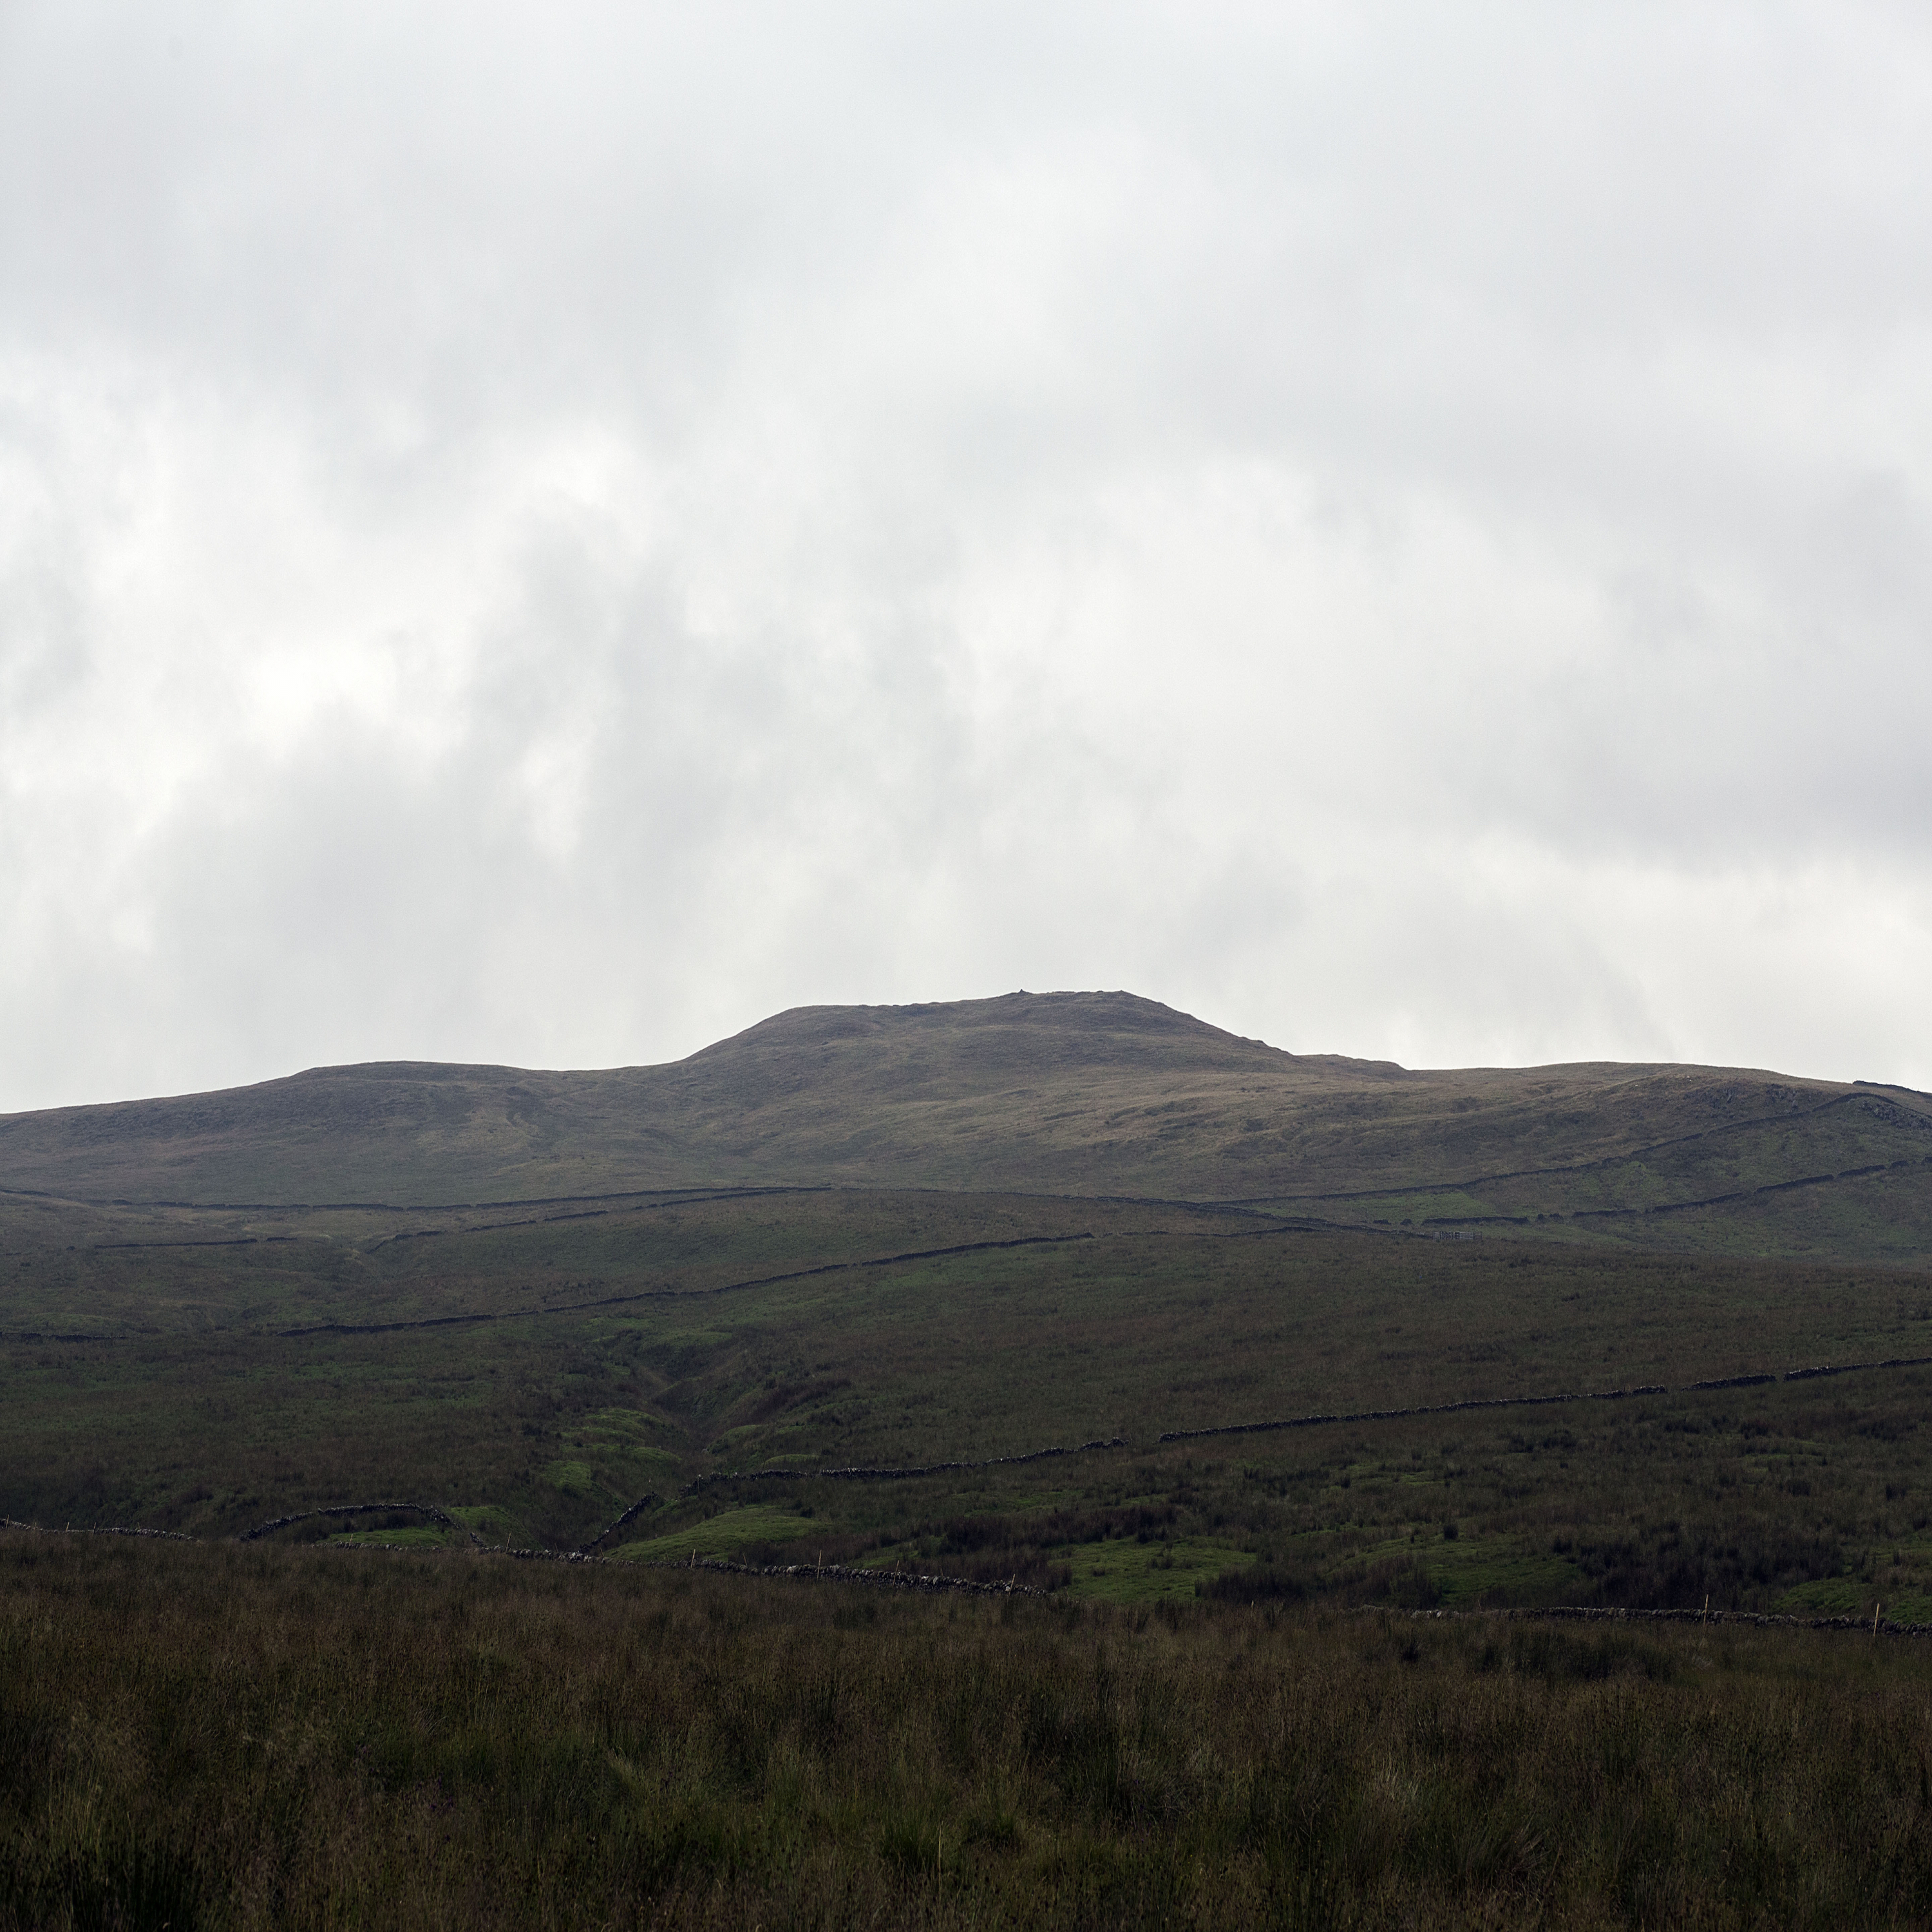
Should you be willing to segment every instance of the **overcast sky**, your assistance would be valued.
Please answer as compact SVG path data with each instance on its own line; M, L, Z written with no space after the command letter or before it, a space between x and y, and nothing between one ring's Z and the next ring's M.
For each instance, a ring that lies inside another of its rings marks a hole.
M1932 18L1915 5L95 5L0 0L0 1110L221 1086L331 1062L407 1057L574 1066L670 1060L787 1006L1126 986L1280 1046L1436 1065L1612 1058L1733 1062L1932 1086Z

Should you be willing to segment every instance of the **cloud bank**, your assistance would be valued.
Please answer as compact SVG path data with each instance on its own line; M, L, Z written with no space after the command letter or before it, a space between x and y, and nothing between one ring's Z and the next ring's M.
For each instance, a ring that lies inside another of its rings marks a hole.
M16 2L0 23L0 1108L216 1086L336 1060L410 1057L580 1066L670 1059L784 1006L1124 985L1280 1045L1436 1064L1618 1058L1736 1062L1932 1086L1932 22L1906 7L887 7L146 8Z

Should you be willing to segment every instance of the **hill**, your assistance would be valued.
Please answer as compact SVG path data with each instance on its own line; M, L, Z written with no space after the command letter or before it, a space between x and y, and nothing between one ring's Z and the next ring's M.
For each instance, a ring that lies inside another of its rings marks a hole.
M670 1065L575 1072L403 1062L328 1068L220 1093L0 1116L0 1188L89 1200L262 1204L478 1202L742 1186L880 1186L1236 1202L1329 1221L1448 1232L1490 1226L1738 1249L1916 1259L1932 1251L1932 1098L1904 1090L1727 1069L1609 1064L1417 1072L1388 1063L1285 1052L1125 992L1028 994L926 1006L794 1009Z
M1872 1790L1891 1790L1908 1841L1923 1645L1932 1624L1932 1291L1927 1097L1727 1070L1609 1065L1441 1072L1282 1052L1124 994L785 1013L674 1066L580 1074L413 1065L326 1069L232 1092L0 1119L0 1924L188 1922L198 1913L288 1923L292 1899L367 1895L476 1922L483 1873L518 1911L536 1897L706 1900L705 1924L811 1916L806 1880L886 1921L1113 1922L1347 1916L1448 1922L1596 1910L1630 1870L1616 1923L1787 1922L1838 1873L1830 1923L1924 1922L1923 1872L1872 1888ZM1740 1790L1786 1837L1673 1839ZM1147 1862L1205 1792L1226 1800L1166 1869ZM1530 1732L1558 1742L1500 1798L1494 1768ZM1654 1762L1683 1761L1691 1781L1649 1822ZM1264 1892L1325 1842L1315 1884ZM1201 1874L1226 1868L1256 1882L1210 1894ZM1367 1709L1396 1714L1351 1760ZM1793 1702L1821 1749L1792 1753Z

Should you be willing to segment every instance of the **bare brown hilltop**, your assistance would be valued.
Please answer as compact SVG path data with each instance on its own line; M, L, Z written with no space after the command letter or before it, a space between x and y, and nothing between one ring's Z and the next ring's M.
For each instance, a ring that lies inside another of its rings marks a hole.
M268 1203L484 1202L692 1187L824 1184L1103 1194L1244 1202L1326 1220L1448 1233L1486 1226L1920 1259L1932 1250L1932 1099L1900 1089L1819 1082L1752 1070L1609 1064L1417 1072L1384 1062L1288 1053L1126 992L1033 994L916 1006L795 1008L668 1066L572 1072L405 1062L326 1068L220 1093L0 1116L0 1189L97 1200Z

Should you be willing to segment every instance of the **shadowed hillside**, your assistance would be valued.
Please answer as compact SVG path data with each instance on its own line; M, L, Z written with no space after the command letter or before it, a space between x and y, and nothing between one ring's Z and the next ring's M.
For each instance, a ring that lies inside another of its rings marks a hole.
M0 1117L0 1187L88 1198L271 1203L476 1202L748 1184L905 1186L1240 1201L1319 1219L1442 1232L1485 1225L1723 1246L1918 1258L1932 1250L1932 1100L1901 1089L1837 1084L1750 1071L1602 1063L1532 1069L1412 1072L1388 1063L1288 1054L1126 993L1064 993L916 1006L794 1009L670 1066L572 1073L398 1062L322 1070L223 1093Z

